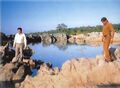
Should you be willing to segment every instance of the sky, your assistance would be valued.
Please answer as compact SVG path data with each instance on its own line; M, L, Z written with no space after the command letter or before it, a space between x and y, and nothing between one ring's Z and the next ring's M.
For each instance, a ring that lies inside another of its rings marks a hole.
M1 17L0 15L1 22L0 20L1 26L0 24L1 31L7 34L15 34L18 27L22 27L25 33L36 32L41 32L51 30L56 28L57 24L64 23L69 27L91 26L100 25L101 25L100 19L103 17L107 17L110 22L113 23L120 23L120 0L43 0L19 0L14 1L12 0L4 0L0 1L0 7L1 7L0 11Z

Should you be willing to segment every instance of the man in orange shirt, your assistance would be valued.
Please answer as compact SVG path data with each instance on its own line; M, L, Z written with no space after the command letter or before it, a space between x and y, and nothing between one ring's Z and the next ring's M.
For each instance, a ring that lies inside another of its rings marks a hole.
M112 61L111 57L110 56L109 49L110 43L114 42L113 41L114 35L115 32L113 27L111 23L110 24L106 17L103 17L101 20L101 21L103 24L103 31L102 29L103 37L102 35L103 48L104 58L106 62Z

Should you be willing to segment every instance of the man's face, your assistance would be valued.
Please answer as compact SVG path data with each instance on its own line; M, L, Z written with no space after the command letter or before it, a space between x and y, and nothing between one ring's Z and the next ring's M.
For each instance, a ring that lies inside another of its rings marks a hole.
M106 25L108 21L106 20L101 22L104 24L102 25Z
M20 35L21 31L22 30L17 30Z

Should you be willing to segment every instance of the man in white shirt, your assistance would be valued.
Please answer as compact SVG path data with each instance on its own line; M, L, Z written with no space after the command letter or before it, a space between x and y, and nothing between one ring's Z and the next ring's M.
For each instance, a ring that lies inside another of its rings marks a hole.
M13 48L15 48L15 52L16 50L15 55L16 60L14 60L14 62L18 61L17 58L20 53L20 57L22 57L23 53L23 49L25 49L27 45L27 42L25 34L22 32L22 28L19 28L17 29L18 33L17 32L14 39ZM13 62L13 61L12 60L12 62Z

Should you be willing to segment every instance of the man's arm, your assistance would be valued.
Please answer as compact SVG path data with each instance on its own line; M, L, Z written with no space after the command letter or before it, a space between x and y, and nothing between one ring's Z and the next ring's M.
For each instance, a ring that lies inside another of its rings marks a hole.
M111 43L113 43L114 36L115 32L114 27L113 28L112 24L110 24L111 34Z
M14 40L13 44L13 48L15 48L16 44L16 34Z
M113 29L111 32L111 37L113 40L115 32Z
M24 35L24 50L27 46L27 42L25 34Z
M104 36L102 34L102 39L101 39L103 43L104 39Z

